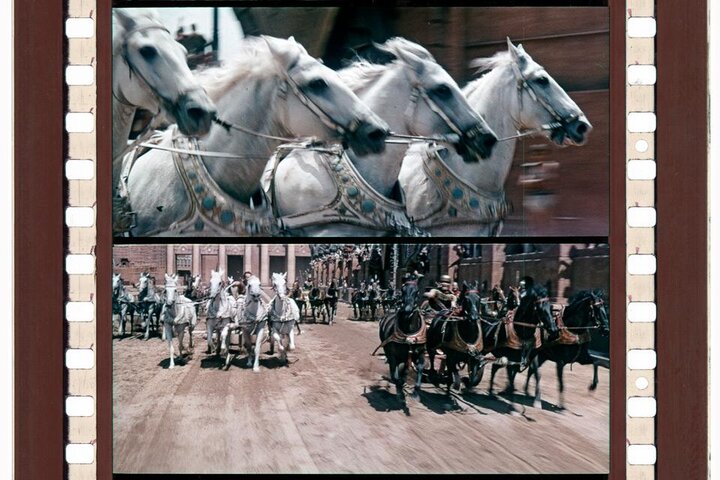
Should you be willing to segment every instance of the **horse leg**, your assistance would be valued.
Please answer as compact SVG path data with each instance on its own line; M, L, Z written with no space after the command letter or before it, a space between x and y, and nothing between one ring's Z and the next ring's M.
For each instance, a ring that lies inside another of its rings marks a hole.
M229 356L228 353L229 348L228 347L228 340L230 325L228 324L222 329L220 337L221 353L221 355L225 355Z
M247 355L247 367L252 367L253 361L252 338L251 330L244 327L242 335L243 337L243 342Z
M141 318L143 319L143 323L145 324L145 332L144 339L147 340L149 339L151 319L151 317L149 313L147 314L141 314Z
M207 354L211 354L213 350L213 341L212 343L213 327L214 319L208 318L206 318L207 343L206 355Z
M494 379L498 370L501 368L501 365L493 364L491 369L491 373L490 384L488 392L491 395L493 395L494 383Z
M588 388L590 391L594 391L597 387L598 383L598 373L599 365L595 362L593 362L593 378L592 382Z
M184 352L183 354L184 346L185 325L180 325L180 329L177 336L178 336L179 350L179 355L181 359L184 358Z
M531 363L532 372L535 378L536 385L535 388L535 393L533 405L536 408L541 408L542 406L541 398L540 379L541 377L539 369L540 365L537 357L535 357Z
M164 328L171 330L166 333L166 338L168 343L169 349L170 362L169 367L170 369L175 368L174 357L173 335L172 330L173 326L168 323Z
M301 335L302 333L302 331L300 325L302 317L302 314L300 318L295 323L295 327L297 330L297 335Z
M190 323L189 325L188 323L189 346L189 352L193 352L194 348L193 335L194 330L194 326Z
M255 346L255 356L253 366L253 372L260 372L259 365L259 361L261 346L264 339L265 329L261 328L257 335Z
M422 376L425 364L425 357L424 352L414 352L415 357L416 373L417 373L415 385L412 395L413 400L419 400L419 397L422 380Z
M564 410L565 409L564 404L564 386L563 377L564 363L559 361L556 365L556 370L558 382L559 392L559 407Z
M292 328L290 329L289 338L289 350L293 351L294 349L295 351L295 345L294 336L295 338L294 328Z

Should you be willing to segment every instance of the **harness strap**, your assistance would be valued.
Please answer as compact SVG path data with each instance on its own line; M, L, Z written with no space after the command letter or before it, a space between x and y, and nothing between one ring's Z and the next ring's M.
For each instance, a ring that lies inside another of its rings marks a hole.
M468 183L452 170L442 161L442 157L447 155L447 149L441 146L433 145L421 151L423 168L426 178L431 179L442 200L426 214L415 219L420 228L427 228L454 225L478 225L491 224L502 221L511 210L503 191L497 195L489 194Z
M307 143L280 145L271 159L263 177L263 188L271 201L273 213L280 221L285 230L290 231L330 223L344 223L372 230L389 232L401 236L425 236L426 234L415 227L413 222L407 217L404 204L388 198L376 191L358 172L341 147L337 146L317 152L315 159L333 181L336 194L332 201L324 206L313 210L295 214L281 216L277 208L275 176L280 162L295 150L312 150Z

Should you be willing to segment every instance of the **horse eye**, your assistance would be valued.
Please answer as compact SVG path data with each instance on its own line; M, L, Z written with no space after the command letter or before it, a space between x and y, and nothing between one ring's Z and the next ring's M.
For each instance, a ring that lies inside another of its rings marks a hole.
M537 83L542 86L546 86L549 84L549 80L548 77L544 76L541 76L536 79L536 81Z
M447 85L443 84L432 89L431 93L442 99L448 99L451 97L452 93L451 89Z
M139 49L139 53L145 60L150 61L154 60L157 57L158 53L156 49L154 47L150 46L144 46Z
M326 81L322 79L314 79L308 83L307 87L315 94L319 94L325 91L329 87Z

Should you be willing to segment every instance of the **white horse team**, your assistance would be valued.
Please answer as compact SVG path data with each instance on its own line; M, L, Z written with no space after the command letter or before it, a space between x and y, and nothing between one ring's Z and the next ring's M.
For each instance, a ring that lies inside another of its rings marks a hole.
M583 145L592 127L582 111L541 65L508 39L507 51L472 62L483 74L461 90L424 47L397 37L378 46L396 58L386 66L360 61L336 73L309 55L298 42L268 37L246 38L240 46L236 62L192 76L185 65L176 69L174 78L151 73L156 55L176 59L179 45L168 41L167 31L151 16L134 16L116 8L117 24L114 87L118 139L114 166L127 211L133 210L134 222L124 231L135 236L227 235L240 236L287 234L314 235L443 235L488 236L499 234L507 210L504 189L519 136L542 135L559 145ZM122 157L127 138L128 103L158 113L158 118L178 124L148 140L154 147L134 149ZM145 87L147 102L129 99L133 81ZM204 137L200 147L195 137Z

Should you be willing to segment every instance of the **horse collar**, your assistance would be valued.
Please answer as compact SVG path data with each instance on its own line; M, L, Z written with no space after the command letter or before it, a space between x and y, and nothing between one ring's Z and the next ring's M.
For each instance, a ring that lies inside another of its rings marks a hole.
M463 225L489 224L502 221L510 209L503 192L497 195L492 195L481 191L461 178L443 162L442 158L448 154L446 147L432 145L423 152L423 167L426 176L434 183L442 201L430 212L416 219L420 228L429 228L450 225Z
M279 218L283 226L289 231L330 223L344 223L372 230L385 231L402 236L425 236L407 216L404 203L392 200L376 191L358 172L341 147L317 149L306 143L280 145L270 162L271 169L270 176L263 179L263 186L271 201L275 216ZM312 211L280 217L276 209L275 192L275 173L280 162L291 152L297 149L318 151L318 162L325 170L333 181L337 192L336 196L329 204Z
M185 150L195 151L195 154L173 152L173 158L176 169L185 187L190 205L184 218L172 224L167 230L176 235L216 234L238 236L247 236L258 234L270 236L277 233L279 229L266 203L254 209L232 198L223 191L209 173L201 157L201 153L196 139L175 135L176 129L173 133L173 146Z

